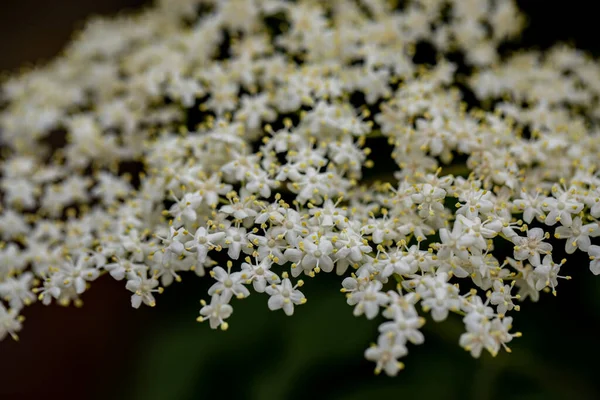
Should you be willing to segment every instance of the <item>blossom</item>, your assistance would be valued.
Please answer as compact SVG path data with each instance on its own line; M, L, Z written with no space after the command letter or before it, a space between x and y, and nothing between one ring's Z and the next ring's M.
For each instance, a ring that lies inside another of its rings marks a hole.
M294 312L294 305L298 305L306 303L306 299L301 291L296 288L303 285L302 279L296 285L292 286L292 282L287 278L287 274L284 274L280 284L273 283L265 289L266 293L270 295L268 302L268 306L270 310L274 310L283 309L286 315L291 316Z
M375 318L379 312L379 307L388 303L388 298L386 294L381 291L383 284L378 281L373 281L360 288L349 293L347 301L349 305L355 305L354 312L355 317L364 314L369 319Z
M225 232L208 233L208 231L205 227L201 227L196 230L194 235L194 239L189 241L185 243L185 248L196 253L198 262L202 264L206 261L207 257L208 251L216 247L220 242L226 236Z
M552 289L552 293L556 296L556 287L558 284L557 278L561 278L570 279L570 276L562 276L558 275L561 267L564 262L558 264L553 262L551 255L546 255L542 261L542 263L535 268L534 272L535 286L538 291L546 287L550 287Z
M227 264L227 272L221 267L215 267L210 271L210 275L217 281L208 289L208 295L219 294L224 302L229 302L232 296L235 296L239 298L243 298L249 296L250 294L249 290L244 285L244 278L241 272L231 272L232 263L230 260Z
M13 339L18 340L17 332L19 332L22 328L22 324L23 318L19 317L15 309L11 309L7 310L4 305L0 303L0 340L4 339L4 338L8 333Z
M395 376L405 366L397 359L407 354L407 351L405 346L395 341L394 335L385 335L380 335L377 345L371 347L365 351L365 358L376 363L375 373L378 374L383 370L390 376Z
M566 254L573 254L577 248L583 251L587 251L591 243L590 237L595 237L600 236L600 227L597 222L583 225L580 217L575 217L572 221L571 226L563 226L556 228L554 236L558 239L562 239L566 240L565 247Z
M330 256L333 251L333 245L328 239L316 239L312 237L305 239L299 243L299 249L290 249L290 251L286 251L286 255L290 261L296 262L297 266L292 268L292 276L297 277L303 271L308 275L312 273L314 269L317 272L321 270L327 272L331 272L333 269L334 263Z
M153 293L162 293L162 288L158 287L160 283L153 277L148 277L144 274L132 276L127 282L126 289L134 293L131 298L131 303L133 308L139 308L142 302L150 307L154 307L156 303Z
M241 277L248 280L245 282L251 281L253 285L254 290L260 293L265 292L267 285L280 282L280 278L274 272L270 270L273 262L270 258L265 258L258 262L258 261L254 264L251 263L249 258L246 258L246 262L241 264L242 270Z
M86 290L86 281L92 281L98 278L100 272L95 268L89 266L90 258L85 254L80 254L74 262L72 258L67 258L66 262L58 270L55 275L57 280L61 281L61 285L63 288L74 287L77 294L81 294Z
M594 275L596 275L600 274L600 246L595 245L591 245L588 249L588 252L591 260L589 268Z
M552 251L552 245L542 241L550 236L540 228L532 228L527 231L527 237L515 236L511 238L514 244L514 256L516 260L528 260L535 266L540 264L541 255L548 254Z
M208 320L211 328L227 329L234 304L254 293L265 296L267 308L292 315L296 306L305 303L301 280L291 283L303 273L313 279L334 271L354 315L382 319L377 343L364 353L378 372L397 375L410 344L424 344L423 313L440 322L455 313L463 315L464 331L458 343L476 358L485 350L495 355L520 334L512 332L512 316L527 298L536 302L544 292L556 293L568 260L554 261L556 253L551 237L565 241L565 253L588 252L591 274L600 275L599 225L600 197L598 114L600 107L599 63L564 45L541 51L522 51L506 56L498 47L520 35L524 19L513 0L479 1L429 1L391 7L384 0L337 1L335 6L309 0L214 2L211 12L198 12L196 0L160 1L137 17L94 18L55 61L6 78L2 83L0 190L0 340L21 330L20 312L33 302L82 305L81 295L99 279L116 279L131 293L131 307L154 306L163 288L178 290L174 282L197 278L210 281L210 304L202 300L199 321ZM415 63L410 50L423 41L430 42L438 56L433 66ZM461 100L464 89L474 94L467 113ZM273 18L289 22L289 29L271 29Z
M211 298L211 303L208 304L202 300L202 307L200 311L201 316L197 320L202 323L205 319L209 319L209 324L212 329L215 329L220 326L222 330L228 330L228 323L223 321L231 316L233 309L221 295L217 294L213 294Z
M577 214L582 210L583 206L574 196L574 190L566 190L562 189L557 186L553 186L553 195L556 197L547 197L542 204L543 209L548 212L548 213L544 221L548 225L553 225L558 222L565 226L570 226L572 222L572 214Z
M36 299L36 297L31 290L33 283L34 275L30 272L26 272L17 277L7 279L3 282L0 282L0 297L7 301L10 308L17 311L22 309L26 306L32 304Z

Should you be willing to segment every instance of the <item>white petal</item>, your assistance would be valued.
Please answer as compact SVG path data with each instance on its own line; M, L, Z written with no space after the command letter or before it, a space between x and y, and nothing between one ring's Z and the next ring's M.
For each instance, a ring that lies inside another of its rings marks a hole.
M268 308L271 310L277 310L282 308L283 306L283 301L284 299L282 295L278 294L271 296L268 301Z
M142 302L142 297L134 294L131 298L131 303L133 308L139 308Z

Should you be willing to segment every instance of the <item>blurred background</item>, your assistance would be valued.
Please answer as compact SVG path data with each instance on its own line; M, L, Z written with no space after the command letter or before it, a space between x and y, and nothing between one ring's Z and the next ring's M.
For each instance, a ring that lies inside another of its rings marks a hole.
M308 281L303 290L309 301L291 318L267 310L267 297L256 294L236 303L228 332L212 331L207 325L194 322L200 307L198 302L209 286L206 281L190 275L160 296L157 308L130 309L130 296L121 283L105 278L97 281L85 295L83 309L35 304L25 310L26 323L19 342L8 340L0 342L0 399L177 399L219 398L224 399L368 399L380 396L432 399L530 399L600 399L600 384L596 373L600 354L600 279L590 274L586 256L572 257L564 269L574 280L559 282L558 296L542 295L539 303L526 302L515 316L514 327L525 335L512 343L513 352L493 358L487 354L477 361L457 345L464 326L458 315L441 324L427 320L425 346L410 346L405 369L398 377L373 376L373 364L364 360L363 351L377 336L378 321L354 318L339 289L339 280L331 275ZM47 60L56 55L87 16L94 14L110 14L147 3L141 0L3 0L0 6L0 71L14 71L25 64ZM519 46L544 48L558 41L568 41L598 56L600 47L597 38L594 2L587 0L556 1L522 0L518 2L531 20ZM565 256L557 251L556 260Z

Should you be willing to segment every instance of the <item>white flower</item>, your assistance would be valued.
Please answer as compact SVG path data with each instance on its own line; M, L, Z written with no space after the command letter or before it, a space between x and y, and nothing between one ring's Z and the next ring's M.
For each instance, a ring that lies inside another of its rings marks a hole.
M17 332L21 331L22 325L22 317L19 317L17 311L13 309L7 310L1 302L0 305L0 340L3 340L8 333L14 340L18 340Z
M293 265L291 272L293 277L297 277L303 270L306 275L322 270L325 272L332 272L334 263L330 256L333 251L333 245L328 239L324 238L317 239L315 235L305 239L299 243L300 250L290 249L285 253L289 260L294 262L298 265Z
M301 291L296 289L304 284L301 279L296 285L293 286L286 273L283 274L283 279L280 284L272 284L266 288L266 293L271 296L268 301L268 306L270 310L274 310L283 309L286 315L291 316L294 312L294 305L298 305L306 303L306 299Z
M229 327L229 324L225 320L230 317L233 312L233 309L223 297L217 294L213 294L210 301L210 304L206 304L205 300L199 301L202 306L200 310L200 315L196 320L199 322L204 322L207 318L211 329L216 329L220 326L222 330L226 331Z
M457 216L455 224L457 223L463 226L463 234L458 243L462 247L472 247L477 250L484 251L487 249L487 244L486 239L490 239L497 236L502 227L501 221L490 219L483 221L478 217L473 217L469 218L461 214Z
M483 349L487 349L493 356L497 353L498 347L490 331L491 325L488 321L488 323L476 324L466 324L467 332L462 334L459 340L459 345L469 352L474 358L479 358Z
M368 224L361 229L361 233L370 234L372 235L372 241L376 244L382 243L385 240L395 239L398 235L395 229L396 225L393 220L384 217L380 219L370 219Z
M188 235L187 231L183 228L176 229L172 226L170 226L168 235L164 238L158 235L155 236L162 240L163 245L165 245L163 252L165 255L162 262L169 263L173 259L179 257L184 253L186 249L184 245L181 240L185 240L187 235Z
M386 309L382 313L383 317L396 320L419 315L418 314L415 306L420 300L420 296L414 292L405 293L403 294L397 291L388 291L387 294L389 299L389 303Z
M468 218L476 217L480 214L485 215L491 211L493 207L493 193L488 191L474 188L463 192L459 196L459 201L460 201L458 210L455 212L458 214L464 215Z
M242 199L236 198L230 199L231 204L227 205L221 207L220 211L225 214L233 216L236 219L240 221L244 221L257 215L257 211L253 207L253 201L255 200L253 196L242 196Z
M269 97L265 94L255 96L243 96L241 99L240 109L235 115L235 119L244 122L247 128L251 131L253 131L259 128L262 121L270 122L274 120L277 115L273 109L269 106Z
M8 209L2 210L0 208L0 237L5 240L9 240L17 237L20 235L28 233L31 229L24 219L22 215L12 210Z
M73 286L77 294L80 294L84 292L86 288L86 282L97 279L100 273L98 269L89 266L90 257L86 254L80 254L75 262L71 257L67 258L66 262L61 265L59 271L56 273L57 279L61 281L61 286L65 288Z
M280 265L283 265L287 260L287 256L283 254L287 244L281 235L274 229L271 229L266 231L264 236L253 234L248 234L248 238L252 244L253 243L256 248L256 253L260 260L267 257L271 258L275 262Z
M302 222L302 215L295 210L290 208L287 208L284 213L280 222L279 221L280 225L273 228L277 235L283 235L286 240L290 245L295 246L298 244L299 239L301 235L307 235L309 232L304 226Z
M431 184L427 183L417 188L417 192L411 195L411 198L414 203L418 205L419 215L423 218L429 218L444 210L443 201L446 196L446 192L443 188L433 187Z
M35 301L36 297L31 290L34 277L31 272L26 272L15 278L7 278L4 282L0 282L0 297L7 301L11 309L18 311L22 309L24 306L29 305Z
M600 246L594 245L590 245L587 251L589 255L591 262L590 260L590 265L589 267L591 272L595 275L596 275L600 274Z
M519 310L520 306L515 306L512 299L518 299L521 297L518 295L514 296L510 293L514 284L510 285L504 285L499 281L494 281L493 286L493 291L490 297L490 303L496 305L498 314L505 315L507 311L511 311L513 309Z
M154 277L148 278L145 273L130 277L127 282L126 289L134 293L131 298L131 303L133 308L139 308L142 302L150 307L154 307L156 304L153 293L162 293L163 289L158 287L159 283Z
M440 228L439 233L441 243L438 247L438 252L437 254L440 259L448 259L456 256L463 260L467 260L469 255L467 249L464 245L465 241L462 238L464 234L464 226L460 223L455 223L451 231L445 228ZM467 243L471 242L467 239ZM461 241L463 245L460 245Z
M277 189L280 185L280 181L271 178L270 174L267 172L259 169L259 170L248 171L245 175L245 181L246 179L245 189L250 193L259 193L262 197L267 198L271 196L272 189Z
M548 243L543 242L543 239L548 238L549 234L544 232L541 228L532 228L527 231L527 237L515 236L511 238L512 242L515 244L514 249L514 256L516 260L529 260L533 266L541 265L540 264L541 255L549 254L552 250L552 245Z
M339 201L335 203L331 200L327 199L320 207L314 207L309 210L309 214L315 216L317 219L317 223L321 226L327 227L331 227L335 225L341 227L345 226L345 222L347 211L344 209L338 207Z
M215 267L210 272L211 277L218 281L209 288L208 295L219 294L224 302L229 302L233 295L240 299L249 296L250 294L249 290L244 286L245 280L241 272L231 272L232 262L228 260L227 265L227 272L221 267Z
M15 243L11 243L3 247L0 244L0 278L4 278L5 276L9 276L9 273L13 272L17 272L23 270L26 266L28 261L26 255Z
M29 209L34 208L37 202L36 200L39 195L40 190L34 183L29 181L26 179L17 179L7 178L0 181L0 187L2 188L5 198L6 203L18 209L24 208Z
M523 212L523 220L528 224L532 222L534 218L538 218L544 215L542 210L542 206L544 198L537 193L534 195L530 195L527 191L523 191L519 194L521 198L513 201L513 203L518 210Z
M556 287L558 284L557 278L571 279L569 276L562 276L558 275L561 267L563 263L558 264L553 262L551 255L546 255L543 260L541 264L536 266L534 271L535 287L537 291L541 290L546 287L550 287L552 289L552 293L556 296Z
M572 222L572 214L577 214L582 210L584 205L575 199L574 190L565 190L557 186L553 186L553 193L554 197L547 197L542 204L543 209L548 212L548 213L544 221L548 225L553 226L556 222L560 222L563 226L570 226Z
M125 180L106 172L101 172L96 178L98 181L96 186L91 191L92 195L101 199L101 201L108 205L113 204L118 199L124 198L126 196L131 192L132 186Z
M201 301L202 307L200 311L201 316L196 319L202 323L205 319L209 319L209 324L212 329L216 329L220 326L222 330L228 330L228 323L224 321L226 319L230 317L233 311L232 307L221 295L213 294L211 298L211 302L209 306L204 300Z
M441 13L443 0L414 1L407 7L391 7L383 0L294 1L266 0L208 1L210 12L196 9L200 0L162 0L139 15L91 21L57 60L2 80L0 189L0 336L14 335L20 327L19 310L38 298L42 304L81 305L81 295L98 276L126 281L133 307L155 304L155 293L188 275L212 279L210 306L203 301L199 319L226 330L233 296L244 298L254 292L270 294L267 306L289 314L307 300L287 276L336 271L355 315L385 316L377 345L364 354L390 375L397 373L408 342L423 343L421 310L441 322L452 312L464 313L465 332L459 342L477 358L485 348L494 355L519 335L510 333L516 298L538 300L541 292L556 291L561 265L554 262L546 228L560 222L553 232L570 256L577 248L589 253L591 273L600 275L600 247L591 241L600 234L599 134L593 122L600 118L599 63L566 46L499 57L498 46L502 40L516 38L524 24L513 1L451 1L451 13ZM409 50L422 41L431 42L440 59L433 65L416 65ZM482 107L467 113L457 85L471 90ZM289 29L269 29L271 17L289 22ZM446 59L454 51L465 55L457 64ZM458 69L474 73L459 82ZM515 260L503 253L513 243ZM232 270L233 261L242 258L241 269ZM222 257L228 269L216 266Z
M229 227L225 232L225 236L223 242L223 247L228 249L227 253L230 258L236 260L240 257L240 252L244 250L244 253L249 254L253 251L250 243L248 239L248 235L245 228L241 228Z
M425 319L415 314L404 315L405 313L402 315L397 315L394 321L385 322L379 326L379 331L383 334L390 332L392 332L397 342L404 342L408 341L414 344L422 344L424 341L424 335L418 330L425 324Z
M379 336L377 345L373 345L365 351L365 357L366 359L377 363L374 373L378 374L383 370L389 376L395 376L404 367L403 363L399 362L398 358L405 356L408 352L405 346L401 343L397 343L393 334L383 334Z
M291 191L298 194L296 198L299 203L303 204L310 200L320 203L324 195L331 195L331 182L333 178L333 173L329 172L322 173L310 166L303 174L294 179L294 182L289 184L288 186Z
M355 316L365 315L369 319L373 319L378 315L380 306L383 306L387 304L389 299L385 293L381 291L383 286L381 282L377 281L372 281L367 284L350 292L348 295L347 303L350 305L355 305L354 312Z
M199 227L194 234L194 239L185 243L185 249L196 252L198 263L203 264L206 262L208 251L218 246L220 243L226 236L226 232L219 232L211 233L204 227Z
M406 275L415 273L418 268L418 263L415 262L415 256L406 256L399 248L392 250L389 253L384 251L382 246L378 249L385 255L380 258L376 258L375 261L374 266L381 271L379 275L383 278L388 278L394 273L401 275Z
M436 321L441 321L447 318L449 311L458 311L460 308L460 302L458 296L458 288L446 282L449 278L448 274L444 273L438 273L436 277L427 277L423 279L423 284L417 288L417 293L419 293L423 299L421 302L422 307L425 312L431 311L432 318Z
M573 254L577 248L583 251L587 251L591 243L590 237L595 237L600 236L600 228L597 222L583 225L580 217L575 217L570 226L563 226L556 228L554 236L558 239L566 239L565 248L566 254Z
M177 198L173 192L171 195L175 201L175 202L168 211L169 215L173 216L175 220L175 227L178 227L182 225L186 222L195 222L197 218L197 211L203 200L199 193L195 192L196 193L187 193L180 199Z
M473 295L468 298L468 301L463 302L462 309L466 312L466 316L462 319L466 326L472 325L470 326L476 327L481 324L486 322L494 316L494 312L492 308L488 305L491 299L489 298L485 303L478 295Z
M114 262L106 264L104 267L105 270L109 272L112 277L116 280L120 280L124 279L126 275L133 274L132 276L137 276L137 274L143 272L147 269L147 265L136 263L134 261L127 259L122 259L115 256L114 258Z
M273 262L270 258L265 258L260 261L256 260L257 261L253 264L248 256L242 264L241 278L246 280L247 284L251 280L254 290L260 293L265 292L267 285L280 282L280 278L275 273L270 270Z

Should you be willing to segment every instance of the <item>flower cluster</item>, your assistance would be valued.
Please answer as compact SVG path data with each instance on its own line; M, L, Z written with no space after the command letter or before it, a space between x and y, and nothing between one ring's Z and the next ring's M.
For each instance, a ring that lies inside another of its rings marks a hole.
M557 290L565 260L556 261L551 237L564 241L565 253L587 252L592 274L600 274L600 246L592 242L600 233L600 64L579 51L560 45L544 53L529 50L502 58L497 46L518 36L524 20L512 0L410 0L400 6L381 0L296 1L270 0L164 0L136 14L90 21L63 53L49 64L6 79L2 87L1 140L0 278L0 339L21 329L23 308L34 302L82 305L81 296L95 280L107 274L125 285L134 308L156 305L158 293L192 273L212 282L197 320L227 330L237 300L264 293L267 307L291 315L307 301L300 288L319 274L336 274L355 316L382 319L378 341L364 353L381 371L394 376L402 367L408 344L423 344L424 314L439 322L456 313L463 317L465 331L458 343L477 358L484 349L494 355L521 333L512 331L512 316L522 300ZM419 44L428 42L437 62L417 64ZM462 72L445 56L458 52L464 56ZM476 96L477 104L464 102L466 89ZM381 170L387 156L397 168Z

